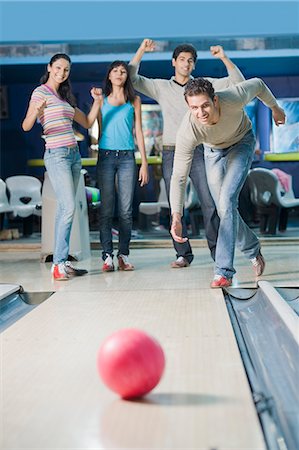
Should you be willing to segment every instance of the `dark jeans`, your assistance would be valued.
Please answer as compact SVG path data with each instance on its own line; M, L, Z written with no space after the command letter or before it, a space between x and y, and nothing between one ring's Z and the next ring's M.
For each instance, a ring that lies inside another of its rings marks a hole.
M133 197L136 181L136 165L134 151L122 151L100 150L97 165L97 180L101 198L101 204L99 209L100 215L100 239L102 247L102 256L105 260L106 254L113 255L112 224L114 214L115 196L117 191L118 205L119 239L118 254L129 255L129 245L131 237L132 225L132 213Z
M195 148L189 176L190 176L201 204L201 205L206 236L212 259L215 260L216 245L219 225L219 217L218 217L215 204L209 190L207 180L204 159L204 149L202 145ZM163 150L162 164L163 176L165 182L167 195L169 200L170 182L173 167L174 151ZM182 256L187 259L190 264L193 259L192 249L189 240L183 244L173 241L174 246L178 256ZM183 236L187 236L187 232L184 218L182 218Z

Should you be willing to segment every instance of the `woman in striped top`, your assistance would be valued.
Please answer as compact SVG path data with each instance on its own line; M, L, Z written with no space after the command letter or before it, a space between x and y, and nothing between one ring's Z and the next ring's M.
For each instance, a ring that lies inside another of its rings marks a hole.
M42 126L45 139L45 150L44 159L46 168L57 199L57 205L55 227L55 242L53 256L52 276L56 280L67 280L71 276L84 274L88 271L75 268L68 260L70 234L75 208L75 197L81 170L81 159L73 128L74 120L86 129L90 128L99 114L102 96L102 91L98 88L92 88L91 92L94 102L88 115L84 114L76 105L75 97L72 93L69 78L71 63L69 56L65 54L56 54L51 58L44 75L41 79L41 85L36 88L32 94L26 116L22 124L23 131L30 131L38 118Z

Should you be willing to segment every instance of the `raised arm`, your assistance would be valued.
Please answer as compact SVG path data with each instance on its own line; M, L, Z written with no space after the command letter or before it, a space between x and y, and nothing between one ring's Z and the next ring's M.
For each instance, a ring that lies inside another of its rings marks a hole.
M45 99L41 97L35 101L33 100L30 101L26 115L22 123L22 127L24 131L30 131L35 123L37 119L37 118L41 116L46 106L46 101Z
M215 46L211 46L210 49L212 56L222 61L226 68L228 73L228 77L225 77L217 79L213 78L209 79L213 84L215 90L222 90L235 85L245 80L245 78L240 70L227 56L224 51L223 47L219 45Z
M137 66L139 65L143 56L145 52L151 52L155 50L155 42L152 40L147 38L143 40L138 49L133 57L130 62L130 64Z
M98 88L92 88L90 92L92 97L93 97L94 101L90 111L87 115L82 112L79 108L75 108L75 112L74 119L77 122L82 126L87 129L91 127L97 118L98 118L103 99L102 94L102 89Z
M154 99L157 100L158 96L157 87L154 79L149 78L139 75L138 70L139 72L139 64L145 52L151 52L155 50L155 42L150 39L144 39L135 54L131 60L129 64L129 69L130 77L134 87L137 91Z

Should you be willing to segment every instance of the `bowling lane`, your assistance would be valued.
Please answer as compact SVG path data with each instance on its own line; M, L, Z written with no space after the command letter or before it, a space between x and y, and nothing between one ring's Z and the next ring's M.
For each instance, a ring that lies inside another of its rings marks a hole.
M206 289L166 289L159 291L154 289L90 292L57 292L31 312L1 334L2 387L2 447L6 449L128 449L197 449L262 450L266 449L244 370L221 291ZM97 351L104 338L116 330L127 327L140 328L156 337L163 347L166 357L166 367L163 378L155 389L141 401L123 401L103 385L97 373L96 364Z

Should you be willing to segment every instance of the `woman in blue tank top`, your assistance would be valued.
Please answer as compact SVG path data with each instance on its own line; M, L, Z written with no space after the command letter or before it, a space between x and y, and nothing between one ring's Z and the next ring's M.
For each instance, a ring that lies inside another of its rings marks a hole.
M100 218L100 239L102 247L103 271L108 272L114 271L112 231L112 222L114 214L115 198L117 192L118 206L119 241L117 256L119 270L130 271L135 269L128 259L133 219L132 212L133 198L136 180L137 168L135 160L135 147L133 129L135 129L136 140L141 156L141 165L138 179L142 187L148 183L148 171L141 118L141 102L140 97L136 96L129 75L127 64L122 61L114 61L109 67L104 83L104 97L101 107L101 116L99 120L100 135L97 168L97 180L101 195Z

